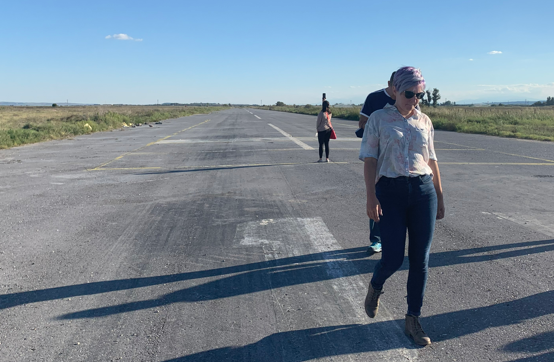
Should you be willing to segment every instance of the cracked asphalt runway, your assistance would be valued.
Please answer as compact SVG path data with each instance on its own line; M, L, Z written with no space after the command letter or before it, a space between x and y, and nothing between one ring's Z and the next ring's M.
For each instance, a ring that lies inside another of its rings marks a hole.
M362 310L366 288L379 255L367 256L368 234L362 161L357 160L360 140L355 137L356 121L332 120L339 139L331 141L331 163L317 163L316 117L236 107L222 112L168 120L152 127L129 128L0 151L0 361L429 361L554 361L554 144L436 131L435 141L445 196L446 218L438 222L429 260L431 266L421 322L434 344L420 349L403 334L407 264L387 281L378 317L370 320Z

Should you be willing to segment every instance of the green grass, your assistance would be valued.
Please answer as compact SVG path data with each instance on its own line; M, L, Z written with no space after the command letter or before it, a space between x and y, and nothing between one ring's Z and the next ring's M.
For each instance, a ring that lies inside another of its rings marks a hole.
M435 129L465 133L485 134L495 136L546 141L554 141L554 107L454 107L422 107L422 111L428 115L432 121ZM321 111L319 106L266 106L257 108L286 112L312 115L316 116ZM331 107L333 117L358 121L360 107L353 107L345 108Z
M229 107L170 107L148 106L105 106L97 107L89 106L82 107L0 107L0 149L4 149L22 145L50 140L68 138L100 131L106 131L123 127L175 118L197 114L209 113L227 108Z
M431 107L427 107L421 110L430 117L436 130L438 129L466 133L474 133L505 137L546 141L554 141L554 107L548 107L439 107L435 108Z

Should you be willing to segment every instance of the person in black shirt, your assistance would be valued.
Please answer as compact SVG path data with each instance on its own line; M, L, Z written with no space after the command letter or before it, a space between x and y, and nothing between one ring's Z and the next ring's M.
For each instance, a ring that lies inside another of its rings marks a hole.
M395 101L392 88L394 76L396 72L393 72L386 88L370 93L367 97L360 113L359 120L359 128L356 132L357 137L362 138L363 136L364 129L368 119L373 112L384 108L386 104L394 105ZM381 252L381 239L380 230L378 224L374 222L374 220L370 219L369 227L370 231L369 239L371 243L367 251L370 255Z

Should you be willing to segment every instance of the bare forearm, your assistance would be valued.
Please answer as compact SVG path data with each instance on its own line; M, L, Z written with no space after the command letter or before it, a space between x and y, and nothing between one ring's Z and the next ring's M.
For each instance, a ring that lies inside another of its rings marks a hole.
M364 176L366 187L366 191L368 196L375 195L375 183L377 167L377 159L369 157L364 159Z
M367 117L363 115L359 115L359 128L365 128L365 126L368 120L368 117Z
M428 163L432 171L433 175L433 180L434 186L437 196L437 212L436 219L439 220L443 219L445 216L445 202L444 202L442 186L441 182L440 173L437 161L431 159Z
M441 199L443 198L443 193L440 174L438 163L436 160L429 160L428 164L432 170L434 186L437 194L437 197Z
M377 159L373 158L364 158L364 177L365 179L367 196L366 211L369 218L379 223L380 218L383 214L380 204L376 196L375 191L375 183L377 168Z

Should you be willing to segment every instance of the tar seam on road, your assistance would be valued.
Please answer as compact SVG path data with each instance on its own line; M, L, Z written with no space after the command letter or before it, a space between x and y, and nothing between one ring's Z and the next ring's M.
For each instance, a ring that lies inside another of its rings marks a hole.
M204 169L228 169L239 168L262 167L287 166L295 166L316 165L320 167L324 166L320 163L314 162L309 162L307 163L271 163L249 164L223 165L211 165L189 166L185 166L168 169L164 169L164 171L172 171L176 172L181 171L188 171ZM122 170L145 169L153 169L160 170L160 167L132 167L128 168L103 168L100 170ZM352 162L329 162L324 165L341 164L349 164Z
M87 171L95 171L100 170L105 166L111 163L123 158L125 156L135 152L143 149L166 139L173 136L201 125L210 121L211 120L207 120L200 123L187 128L153 142L129 152L123 154L119 156L112 160L98 166L92 169L87 169ZM135 169L145 169L143 168L152 169L159 169L159 167L142 167L138 168L132 168Z
M141 170L154 169L158 171L169 172L190 171L199 170L244 168L263 167L286 166L296 166L317 165L321 167L321 163L313 162L307 162L303 163L271 163L249 164L223 165L206 165L186 166L162 169L161 167L138 167L102 168L90 169L89 171L100 170L106 171L129 170ZM474 165L478 166L483 165L489 166L493 165L500 166L554 166L554 163L491 163L469 162L441 162L441 165L467 165L469 166ZM323 164L329 165L338 164L342 165L349 164L361 164L361 162L335 161Z

